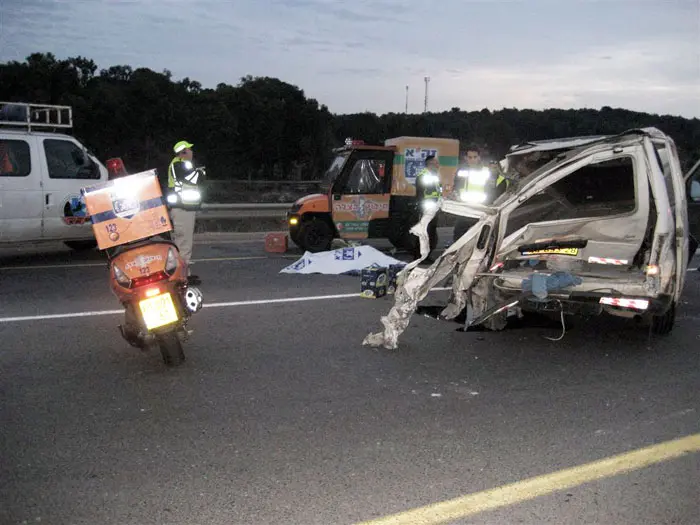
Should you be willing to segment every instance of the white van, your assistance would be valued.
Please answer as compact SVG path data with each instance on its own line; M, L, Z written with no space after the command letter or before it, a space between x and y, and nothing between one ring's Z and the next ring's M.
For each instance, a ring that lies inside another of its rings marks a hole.
M80 188L108 179L108 172L105 166L76 139L66 133L73 127L72 110L70 106L43 105L23 103L0 102L0 246L13 243L52 241L61 241L73 249L90 249L96 247L96 243L90 222L86 217L86 210L80 198Z

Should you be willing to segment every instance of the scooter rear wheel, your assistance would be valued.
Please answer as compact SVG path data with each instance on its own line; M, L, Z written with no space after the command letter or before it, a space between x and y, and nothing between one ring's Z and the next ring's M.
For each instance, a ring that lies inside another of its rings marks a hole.
M176 332L168 332L157 336L157 341L159 346L163 361L166 366L173 367L178 366L185 361L185 355L180 341Z

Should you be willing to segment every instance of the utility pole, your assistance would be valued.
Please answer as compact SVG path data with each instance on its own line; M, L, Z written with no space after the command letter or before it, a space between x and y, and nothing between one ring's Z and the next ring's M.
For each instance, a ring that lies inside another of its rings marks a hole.
M425 78L424 76L425 86L425 95L424 108L424 112L428 112L428 86L430 79L430 77L426 76Z
M405 112L407 115L408 109L408 97L409 87L407 84L405 87L406 94L405 95Z

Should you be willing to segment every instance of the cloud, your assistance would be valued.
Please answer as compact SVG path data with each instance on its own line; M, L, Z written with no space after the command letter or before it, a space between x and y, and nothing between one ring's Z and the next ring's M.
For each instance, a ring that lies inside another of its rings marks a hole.
M423 76L430 76L429 109L442 110L457 106L467 109L518 107L524 108L621 106L644 111L700 116L700 3L695 0L644 2L556 0L499 1L445 0L428 5L419 0L358 0L342 3L332 0L198 0L166 0L156 3L104 0L74 1L4 0L0 24L0 60L22 59L32 52L49 50L61 57L81 55L94 59L102 69L117 64L171 70L177 79L187 76L210 88L222 82L235 84L244 75L273 76L297 85L335 112L374 111L404 111L405 85L409 85L409 111L423 110Z

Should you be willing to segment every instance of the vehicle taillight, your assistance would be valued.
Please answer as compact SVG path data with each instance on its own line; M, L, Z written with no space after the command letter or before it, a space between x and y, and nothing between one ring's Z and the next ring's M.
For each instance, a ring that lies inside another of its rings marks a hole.
M163 271L158 272L147 276L134 278L132 281L132 288L140 287L164 280L168 279L168 275Z
M107 160L106 165L108 172L108 179L113 179L122 176L126 176L127 174L124 164L121 158L113 158Z

